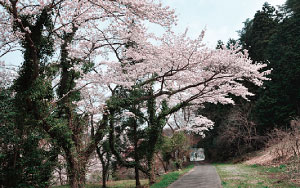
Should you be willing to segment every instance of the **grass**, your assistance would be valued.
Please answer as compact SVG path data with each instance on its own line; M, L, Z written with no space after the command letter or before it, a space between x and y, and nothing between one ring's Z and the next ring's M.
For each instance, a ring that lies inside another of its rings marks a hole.
M107 182L107 187L110 188L135 188L135 180L120 180L118 181L111 181ZM102 188L102 185L100 184L89 184L84 186L86 187L84 188ZM148 180L141 180L141 184L144 186L148 185ZM65 185L61 186L56 186L53 188L70 188L70 186L68 185Z
M114 181L108 182L108 186L106 187L111 188L135 188L135 180L122 180L118 181ZM148 185L148 180L140 180L142 186L144 186Z
M180 177L189 171L195 166L191 165L187 167L182 170L178 171L171 172L160 177L160 181L152 185L150 188L165 188L175 181Z
M284 172L286 168L284 164L278 167L268 167L256 165L250 165L252 166L241 164L215 164L217 170L222 182L222 186L225 188L297 188L297 186L291 184L288 179L284 176L282 172Z
M171 172L160 177L159 176L158 182L152 185L151 188L164 188L166 187L175 181L184 174L191 170L191 169L195 166L191 165L182 170L178 171ZM110 188L134 188L135 186L135 180L121 180L117 181L111 181L107 182L107 187ZM84 187L88 188L102 188L102 185L100 184L89 184ZM147 187L148 183L148 180L141 180L141 184L146 187ZM56 186L53 188L71 188L67 185L63 185L65 186Z
M90 185L85 185L85 188L102 188L102 185L96 184L88 184ZM59 186L55 186L52 188L70 188L70 186L68 185L63 185Z

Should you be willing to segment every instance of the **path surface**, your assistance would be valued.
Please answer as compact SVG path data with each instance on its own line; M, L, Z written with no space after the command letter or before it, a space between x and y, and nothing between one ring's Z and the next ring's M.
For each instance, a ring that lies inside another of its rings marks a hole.
M195 166L192 170L176 181L167 188L221 188L221 181L219 175L218 175L214 166L207 164L200 164Z

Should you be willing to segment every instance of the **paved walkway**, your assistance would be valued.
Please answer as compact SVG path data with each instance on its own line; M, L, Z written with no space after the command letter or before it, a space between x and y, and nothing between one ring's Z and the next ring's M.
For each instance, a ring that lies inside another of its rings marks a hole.
M221 183L221 181L218 175L214 166L207 164L202 164L195 166L192 170L176 181L167 188L222 188Z

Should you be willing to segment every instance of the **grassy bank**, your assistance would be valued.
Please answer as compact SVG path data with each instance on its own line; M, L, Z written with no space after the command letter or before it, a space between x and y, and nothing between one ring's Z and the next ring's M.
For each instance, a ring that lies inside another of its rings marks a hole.
M284 175L285 167L284 165L277 167L269 167L254 165L248 166L250 165L238 164L216 164L217 171L220 176L222 182L222 186L225 188L284 188L295 188L300 187L291 184L288 178Z
M172 183L178 179L183 175L191 170L194 166L195 165L191 165L187 167L182 170L178 171L171 172L167 174L163 175L159 178L159 182L156 183L151 186L150 188L165 188Z
M171 172L167 174L165 174L158 178L158 182L152 185L151 188L165 188L169 185L175 181L180 177L189 171L195 166L191 165L182 170ZM135 180L122 180L118 181L110 181L107 183L107 187L110 188L134 188L135 186ZM98 184L90 184L85 186L87 188L101 188L102 186ZM147 187L148 183L148 180L141 180L141 184L145 187ZM53 188L69 188L68 184L63 186L56 186Z
M135 180L120 180L118 181L111 181L107 182L107 187L110 188L135 188ZM100 184L89 184L84 186L86 187L84 188L102 188L102 185ZM141 180L141 184L146 187L148 184L148 180ZM56 186L53 188L70 188L70 186L69 185L66 185L62 186Z

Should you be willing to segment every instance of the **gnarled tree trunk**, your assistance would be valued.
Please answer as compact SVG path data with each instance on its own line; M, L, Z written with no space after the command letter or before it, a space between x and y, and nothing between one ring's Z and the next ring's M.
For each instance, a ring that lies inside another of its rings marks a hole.
M69 179L69 183L71 188L84 188L85 183L86 167L87 162L84 158L84 160L80 160L80 157L76 158L72 156L68 156L70 157L67 157L68 168L67 171Z

